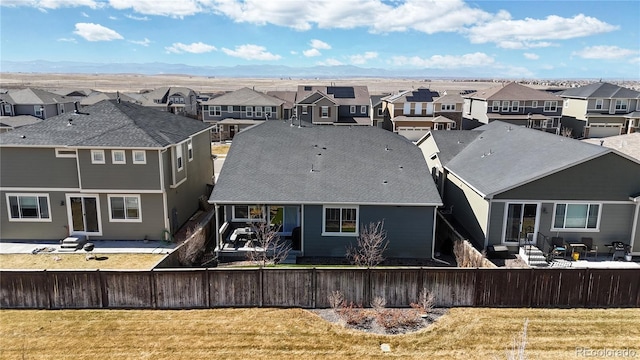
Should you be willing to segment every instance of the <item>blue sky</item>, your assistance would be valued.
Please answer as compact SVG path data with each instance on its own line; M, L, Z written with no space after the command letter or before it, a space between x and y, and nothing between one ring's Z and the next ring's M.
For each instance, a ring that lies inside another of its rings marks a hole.
M318 65L347 65L394 70L422 70L430 74L531 78L611 78L640 79L640 2L636 0L621 1L512 1L410 0L40 0L0 0L1 60L18 61L46 60L103 63L139 63L158 62L199 66L229 66L253 64L270 64L304 67Z

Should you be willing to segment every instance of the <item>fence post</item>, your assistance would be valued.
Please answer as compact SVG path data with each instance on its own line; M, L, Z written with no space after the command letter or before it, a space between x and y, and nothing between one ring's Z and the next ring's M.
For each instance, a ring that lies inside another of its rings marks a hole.
M97 271L99 279L101 296L101 307L104 308L109 308L109 303L107 289L105 281L101 271L98 269Z
M49 281L46 283L50 285L50 287L47 292L48 292L48 309L53 309L53 298L52 296L55 285L53 281L49 278L51 273L44 269L45 278Z
M589 291L590 287L589 285L591 282L591 272L589 268L587 268L583 270L585 271L583 282L583 298L584 296L583 303L583 307L586 308L588 307L589 294L592 293Z
M316 309L317 304L316 300L317 292L317 280L316 276L317 276L315 267L312 268L311 285L311 290L310 288L311 294L311 308Z
M259 285L258 288L260 293L259 296L259 307L263 307L264 305L264 276L263 272L264 270L262 266L261 265L258 269L258 281Z
M205 272L205 276L203 277L205 294L206 296L206 306L209 310L211 307L211 301L210 286L211 282L209 276L210 278L210 269L206 267Z
M157 298L158 296L156 284L156 273L152 270L150 270L150 274L149 278L150 284L149 284L151 291L149 292L153 295L152 296L151 302L152 300L151 308L156 309L157 309L158 300Z

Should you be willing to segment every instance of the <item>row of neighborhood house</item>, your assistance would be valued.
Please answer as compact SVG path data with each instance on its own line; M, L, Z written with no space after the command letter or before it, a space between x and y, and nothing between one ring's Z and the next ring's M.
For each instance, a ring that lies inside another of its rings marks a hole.
M228 245L235 231L258 221L274 225L285 239L291 239L296 257L344 257L346 247L355 242L363 225L382 220L390 242L387 256L393 258L431 259L444 249L436 240L438 209L444 210L480 249L502 244L515 251L524 239L557 236L569 241L589 237L605 253L607 244L618 240L630 245L632 253L640 256L640 153L625 150L638 145L637 129L640 99L637 92L617 89L627 97L624 115L618 111L617 101L603 101L599 117L590 114L586 119L622 119L616 135L627 129L620 146L609 147L608 140L595 144L558 135L564 109L573 109L586 90L568 89L569 95L556 95L512 83L474 93L440 94L424 88L376 97L369 96L366 87L300 86L295 94L281 92L265 94L246 88L211 98L189 93L183 102L171 89L164 91L176 111L143 103L123 94L82 107L72 100L62 113L0 134L0 240L60 240L71 235L83 235L95 240L154 240L170 238L207 201L217 210L215 239L218 251L238 251ZM234 140L217 180L214 176L211 142L224 137ZM201 120L177 115L202 107ZM597 105L584 100L587 112ZM481 125L465 131L465 124ZM583 131L594 132L591 122ZM608 89L612 84L594 83Z
M468 130L496 120L576 138L597 138L632 133L640 129L640 92L605 82L596 82L576 88L539 90L514 82L480 90L437 91L426 88L411 89L389 94L370 94L367 86L321 86L299 85L297 90L260 92L246 87L227 93L200 94L186 87L164 87L141 93L105 93L84 89L60 89L53 92L30 88L6 91L0 94L0 114L3 118L24 115L42 119L76 111L106 99L117 99L156 109L198 119L213 125L219 141L231 139L239 132L264 120L305 121L320 124L377 126L402 135L415 142L431 130ZM5 121L0 128L7 130L15 127Z

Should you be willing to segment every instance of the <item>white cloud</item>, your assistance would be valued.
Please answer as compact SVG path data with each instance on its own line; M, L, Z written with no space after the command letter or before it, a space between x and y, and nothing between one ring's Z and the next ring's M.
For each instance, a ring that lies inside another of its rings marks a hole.
M57 41L62 42L78 43L76 42L78 41L74 38L61 38L57 39Z
M544 19L537 19L527 18L523 20L512 20L509 14L503 11L496 19L488 22L471 27L466 33L472 43L494 43L499 47L513 49L520 49L551 46L550 40L565 40L608 32L618 29L619 27L582 14L577 15L572 18L568 18L552 15Z
M90 23L76 23L74 33L80 36L88 41L110 41L120 39L124 39L120 34L113 30L98 24Z
M352 64L361 65L361 64L365 64L367 61L378 57L378 53L376 52L366 52L362 54L358 54L349 56L349 58Z
M331 49L331 46L327 43L323 41L315 39L312 39L310 42L310 46L314 49L324 49L326 50Z
M523 53L524 57L531 60L535 60L539 59L539 55L532 53Z
M0 3L1 6L17 7L20 6L32 7L37 8L42 10L49 9L54 9L70 7L78 7L85 6L94 9L101 8L104 4L100 2L93 0L2 0Z
M201 42L189 44L178 43L174 43L169 47L165 47L165 50L170 53L177 53L177 54L186 52L189 53L194 53L196 54L205 53L217 50L215 46L206 44Z
M273 54L267 51L265 47L257 45L251 44L246 44L244 45L236 46L234 51L226 48L222 48L222 51L226 54L230 56L241 58L247 60L277 60L281 58L281 55Z
M144 39L144 40L137 41L135 40L129 40L129 42L134 44L143 46L147 47L152 42L149 39L145 38Z
M81 12L81 16L86 17L84 18L89 18L90 16L85 12Z
M307 57L312 57L319 56L322 54L316 48L312 48L312 49L305 50L303 51L303 55Z
M428 58L423 58L416 56L411 57L401 56L396 56L392 57L392 64L398 66L410 66L420 68L445 69L450 69L470 67L485 67L495 63L494 58L486 54L479 52L459 56L449 55L435 55Z
M112 20L118 20L118 18L114 16L109 16L109 19Z
M328 58L327 60L321 61L317 63L318 65L331 66L337 66L342 65L344 64L340 61L334 58Z
M573 52L572 55L575 55L585 59L621 59L631 57L638 56L639 52L638 50L634 50L621 48L617 46L598 45L600 46L596 46L586 47L579 51Z
M133 20L142 21L146 21L150 20L147 16L139 17L141 16L137 16L130 14L126 14L125 17Z
M299 54L298 53L297 51L292 50L291 52L290 50L290 54L295 55Z
M109 0L109 4L115 9L122 10L131 8L134 11L141 14L167 16L177 18L181 18L199 13L205 11L205 5L210 1L200 0L180 0L179 2L163 0L165 1L151 0Z

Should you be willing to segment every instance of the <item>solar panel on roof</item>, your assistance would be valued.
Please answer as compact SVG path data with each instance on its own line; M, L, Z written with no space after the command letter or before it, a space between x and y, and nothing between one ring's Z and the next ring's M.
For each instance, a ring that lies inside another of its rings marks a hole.
M355 98L355 94L354 89L353 87L327 87L327 94L333 95L335 99L336 98Z
M439 97L439 93L428 89L418 89L413 91L412 90L412 95L405 97L408 102L432 102L434 97Z

